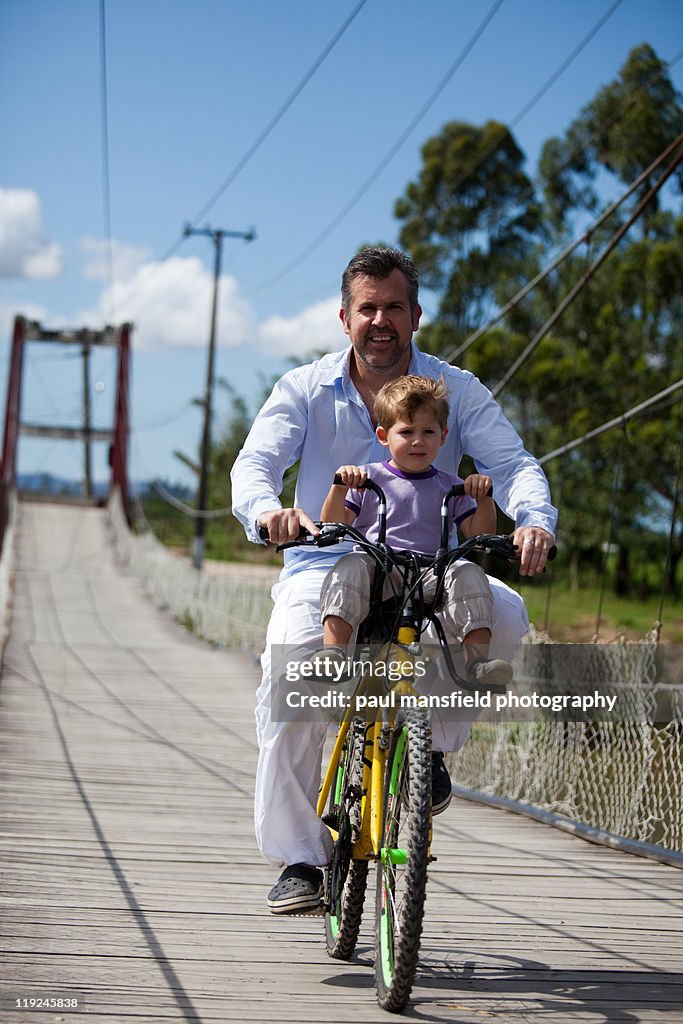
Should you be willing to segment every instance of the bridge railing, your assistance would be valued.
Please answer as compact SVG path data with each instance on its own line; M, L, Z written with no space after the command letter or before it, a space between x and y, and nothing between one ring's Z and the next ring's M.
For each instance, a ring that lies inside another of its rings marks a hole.
M148 592L159 607L169 611L175 619L202 638L222 646L259 652L263 650L266 629L272 607L269 583L256 577L247 565L229 579L194 569L191 564L173 554L150 532L135 534L128 525L119 491L114 489L108 505L109 519L117 553L124 563L141 578Z
M683 660L678 645L659 645L655 629L641 641L562 645L548 644L548 639L532 634L522 646L516 659L514 694L520 697L547 686L549 675L540 680L539 662L558 650L576 678L594 678L597 690L617 696L615 713L582 715L583 720L568 720L551 712L509 720L509 712L490 715L490 720L475 724L469 741L452 759L452 775L460 785L475 791L543 809L606 832L667 850L683 852Z
M12 487L7 487L3 481L0 485L0 511L1 517L0 548L0 662L8 634L11 611L11 585L14 566L15 532L17 509L17 503L16 490Z

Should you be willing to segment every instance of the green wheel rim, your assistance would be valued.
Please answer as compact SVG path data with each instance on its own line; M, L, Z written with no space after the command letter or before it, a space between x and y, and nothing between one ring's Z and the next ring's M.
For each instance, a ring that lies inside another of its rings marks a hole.
M380 860L383 877L383 895L384 903L379 932L382 973L388 987L393 976L394 960L393 922L391 907L391 894L388 875L396 863L405 863L404 851L396 849L393 845L380 848ZM397 738L395 755L388 787L388 795L392 800L400 799L400 791L404 773L405 759L408 736L407 728L404 726Z

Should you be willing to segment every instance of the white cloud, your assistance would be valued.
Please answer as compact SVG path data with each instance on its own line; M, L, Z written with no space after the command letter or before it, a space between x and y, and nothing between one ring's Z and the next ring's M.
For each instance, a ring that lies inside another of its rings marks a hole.
M101 327L106 323L121 323L129 319L134 324L134 350L139 351L157 351L206 347L209 335L214 282L212 270L206 267L198 257L172 257L161 262L148 260L148 251L113 239L111 245L114 268L114 284L103 287L95 305L68 313L42 310L37 307L22 310L28 317L39 319L48 327L73 326ZM338 319L339 298L335 296L316 302L290 317L274 315L259 323L251 305L240 293L236 278L226 274L220 280L216 344L226 350L248 345L269 357L305 357L316 351L334 351L345 347L347 341ZM85 256L83 272L85 278L106 282L109 275L107 242L87 235L79 243ZM12 193L23 198L19 206L39 218L39 203L32 192ZM32 257L36 267L42 252L36 249ZM5 317L6 328L11 327L8 311ZM18 224L21 218L14 216L13 224ZM43 250L42 256L47 260L47 250Z
M129 280L140 266L151 254L149 249L144 249L112 239L111 246L111 257L113 268L114 281ZM104 239L99 239L86 236L81 241L81 249L91 257L84 262L83 270L84 276L89 279L107 280L109 276L109 269L110 247Z
M339 321L340 297L333 297L318 302L292 317L272 316L259 326L258 333L259 346L268 354L284 357L291 356L305 356L314 351L335 351L343 348L349 343Z
M0 277L15 278L47 279L59 276L63 269L64 260L61 246L46 239L43 232L39 197L32 191L23 189L0 188Z
M170 348L206 347L209 334L213 287L213 275L196 257L186 258L174 257L160 263L142 263L128 279L117 278L113 294L110 288L104 289L97 311L81 314L87 324L115 319L118 323L129 318L135 325L134 342L136 350L160 350ZM250 305L239 295L237 283L232 276L223 275L219 284L219 304L217 320L217 345L231 349L254 340L255 320Z

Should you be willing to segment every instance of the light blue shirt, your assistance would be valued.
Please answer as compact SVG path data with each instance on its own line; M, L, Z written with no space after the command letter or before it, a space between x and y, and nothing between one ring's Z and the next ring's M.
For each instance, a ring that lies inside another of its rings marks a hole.
M256 520L261 513L281 507L280 497L284 472L300 459L294 504L317 521L337 468L344 464L362 465L383 460L387 452L377 439L368 410L349 375L350 348L287 372L277 383L257 417L231 472L234 514L244 526L248 539L259 542ZM449 391L450 410L448 435L433 465L449 473L457 473L463 453L472 457L479 472L491 475L496 503L519 526L539 526L554 535L557 513L551 503L547 480L536 459L524 449L522 441L486 387L470 373L420 351L413 345L409 373L437 379L443 375ZM332 549L289 549L285 554L284 578L312 565L328 567L351 546L337 545Z

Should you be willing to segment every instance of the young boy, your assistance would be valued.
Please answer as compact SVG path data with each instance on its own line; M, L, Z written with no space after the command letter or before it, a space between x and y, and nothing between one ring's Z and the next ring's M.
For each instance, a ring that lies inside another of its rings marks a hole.
M380 485L387 497L387 544L396 550L406 549L433 556L440 544L440 508L443 497L453 484L464 483L465 495L451 503L452 523L467 537L496 531L496 515L493 499L487 496L492 481L484 474L472 474L464 480L436 469L432 464L446 437L449 410L445 382L409 375L387 383L377 395L374 408L378 423L376 436L388 450L389 460L364 466L340 466L337 471L343 482L332 486L322 508L321 521L352 523L371 540L376 540L377 496L370 491L357 489L369 477ZM448 642L461 644L467 677L478 684L509 683L513 674L509 662L488 659L492 619L492 592L487 577L477 565L466 561L453 562L446 572L443 601L439 613ZM373 558L361 552L341 556L325 578L321 595L324 647L337 647L343 657L354 632L369 612L369 597L374 565ZM450 782L443 807L433 806L433 813L444 809L450 800ZM384 598L392 596L391 581L386 580ZM430 579L425 580L424 593L430 595Z

